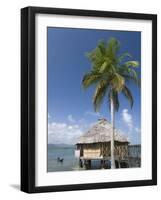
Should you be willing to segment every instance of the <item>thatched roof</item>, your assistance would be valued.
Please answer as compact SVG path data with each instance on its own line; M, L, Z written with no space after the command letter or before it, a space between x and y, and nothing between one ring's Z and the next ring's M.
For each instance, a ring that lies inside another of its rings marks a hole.
M97 143L100 142L110 142L111 140L111 135L112 127L110 123L105 119L99 119L98 122L91 127L84 135L79 138L77 144ZM128 139L120 130L116 129L115 130L115 135L114 137L115 141L122 142L129 142Z

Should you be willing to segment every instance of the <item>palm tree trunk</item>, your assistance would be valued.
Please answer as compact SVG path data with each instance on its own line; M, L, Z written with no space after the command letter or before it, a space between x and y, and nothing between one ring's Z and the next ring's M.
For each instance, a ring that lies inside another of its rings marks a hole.
M112 126L111 139L111 169L115 169L115 165L114 150L114 126L115 116L115 112L113 100L111 97L111 122Z

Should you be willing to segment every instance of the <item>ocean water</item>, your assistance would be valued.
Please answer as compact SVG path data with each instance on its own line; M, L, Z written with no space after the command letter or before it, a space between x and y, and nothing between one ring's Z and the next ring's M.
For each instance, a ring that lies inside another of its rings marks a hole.
M75 147L74 145L56 144L48 144L48 151L47 170L49 172L68 171L81 170L85 170L85 168L80 168L79 165L79 159L75 157ZM140 152L140 145L137 145L137 147L133 148L133 146L129 146L130 154L128 154L133 156L134 157L129 157L129 167L140 167L141 164L141 160L138 152ZM99 160L92 160L91 163L91 170L94 169L101 169L101 164ZM63 162L59 162L58 160L58 156L59 158L63 158ZM137 155L136 153L137 151Z
M79 159L75 157L75 147L74 145L70 145L58 144L60 145L54 144L48 144L48 153L47 170L49 172L67 171L70 171L85 170L85 168L80 168L79 165ZM92 160L91 165L91 170L94 169L100 169L101 167L100 161L96 160ZM57 157L63 158L63 162L59 162L57 158L59 158Z
M75 147L71 145L56 145L48 144L48 153L47 170L48 172L61 171L67 171L80 170L79 165L79 161L76 157L75 159L75 151L74 153ZM58 157L63 158L63 162L59 162L57 159Z

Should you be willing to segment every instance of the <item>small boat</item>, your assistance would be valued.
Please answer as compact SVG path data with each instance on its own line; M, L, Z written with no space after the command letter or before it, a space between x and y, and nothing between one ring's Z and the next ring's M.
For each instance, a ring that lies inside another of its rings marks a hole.
M58 157L57 158L58 163L59 162L63 162L64 158Z

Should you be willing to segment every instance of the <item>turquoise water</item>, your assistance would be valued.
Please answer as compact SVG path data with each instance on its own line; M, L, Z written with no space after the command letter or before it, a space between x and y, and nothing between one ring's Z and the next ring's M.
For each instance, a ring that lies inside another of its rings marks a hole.
M80 168L79 165L79 159L75 157L75 147L72 145L65 145L61 144L61 145L48 144L48 154L47 171L49 172L66 171L80 170L84 170L84 168ZM100 169L101 165L100 166L100 161L94 160L93 160L91 164L92 164L91 169ZM63 162L59 162L57 158L59 158L57 157L63 158Z
M61 144L60 145L48 144L48 153L47 170L48 172L67 171L80 170L84 170L84 168L80 168L79 165L79 159L75 157L75 146L71 145L67 145ZM132 146L129 147L129 148L130 153L128 154L135 157L130 157L129 163L129 167L140 167L141 163L140 157L137 156L140 155L140 145L138 146L137 144L137 148ZM96 160L92 160L91 165L91 169L100 169L101 167L100 161ZM63 158L63 162L59 162L57 158L59 158L57 157Z
M70 146L57 145L53 145L49 144L48 147L48 157L47 170L48 172L61 171L66 171L79 170L79 161L76 157L75 159L74 150L74 146L70 145ZM63 158L63 162L59 162L57 159L58 157Z

